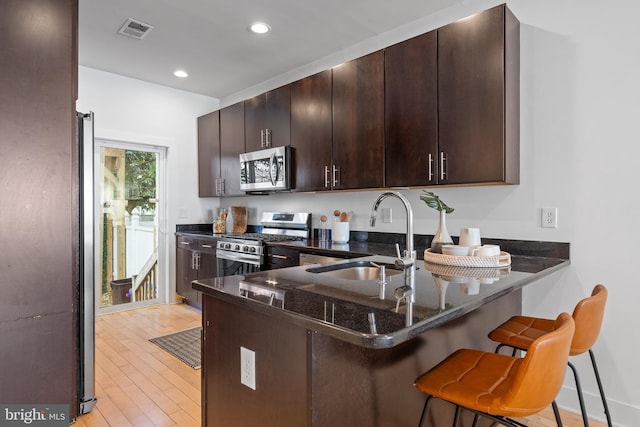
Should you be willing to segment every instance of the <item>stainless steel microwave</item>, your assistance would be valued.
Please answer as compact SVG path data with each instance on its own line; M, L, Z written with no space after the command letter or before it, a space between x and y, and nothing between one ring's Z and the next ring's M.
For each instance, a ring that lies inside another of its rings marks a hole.
M244 191L258 193L263 192L291 190L291 146L284 146L240 154L239 158L240 162L240 189Z

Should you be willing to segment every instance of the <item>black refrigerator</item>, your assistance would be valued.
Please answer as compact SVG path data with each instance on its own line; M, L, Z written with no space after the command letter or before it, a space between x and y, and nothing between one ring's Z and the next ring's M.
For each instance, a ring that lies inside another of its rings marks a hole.
M78 131L78 143L79 215L80 220L79 229L79 263L78 340L78 414L84 414L90 412L96 404L95 385L95 276L94 266L95 264L94 203L94 113L77 113Z

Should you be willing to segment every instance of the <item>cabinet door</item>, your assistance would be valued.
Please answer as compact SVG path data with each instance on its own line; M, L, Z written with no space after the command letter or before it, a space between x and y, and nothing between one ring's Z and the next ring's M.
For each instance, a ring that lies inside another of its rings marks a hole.
M266 119L267 117L268 141L269 147L284 146L290 145L291 136L290 135L290 84L273 90L267 93L267 106Z
M266 110L267 98L266 93L264 93L244 101L245 113L245 146L247 152L255 151L266 148L264 132L267 126L266 119Z
M224 108L220 110L220 158L221 178L223 182L223 196L231 196L244 195L245 193L240 190L240 170L239 155L245 151L244 118L244 103L241 102Z
M245 101L245 126L246 148L247 152L278 146L285 146L290 144L290 85L284 86L262 94Z
M333 162L336 167L334 185L334 189L356 189L384 186L384 57L383 51L379 51L341 65L333 69Z
M385 186L392 187L434 184L437 171L437 107L437 32L432 31L385 49Z
M518 42L506 49L505 28L510 28L515 20L510 13L509 24L505 23L507 8L502 5L441 28L438 31L439 140L440 160L444 167L439 176L441 182L447 184L502 182L513 180L514 155L515 143L519 137L513 130L514 111L507 113L508 108L518 111L519 103L515 105L518 90L516 78L511 76L519 67L513 57L519 55ZM507 94L507 80L514 81L515 87L510 86Z
M199 187L199 197L213 197L218 196L220 172L220 142L219 121L220 115L219 110L197 118L198 134L198 165Z
M198 249L200 253L200 261L198 275L198 279L216 278L217 267L216 250L216 240L214 239L198 240Z
M293 186L295 191L318 191L330 188L329 176L324 172L331 169L332 121L332 107L331 70L327 70L292 83L291 88L291 144L294 149L293 157L294 161Z
M194 290L191 286L191 282L198 278L196 269L198 261L195 240L178 237L177 241L176 256L176 294L184 298L184 302L192 305L197 302L199 292Z

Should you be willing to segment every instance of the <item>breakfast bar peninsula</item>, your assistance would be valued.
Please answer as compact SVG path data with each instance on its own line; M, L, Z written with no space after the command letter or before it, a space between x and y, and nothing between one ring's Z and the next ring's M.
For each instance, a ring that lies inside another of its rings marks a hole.
M464 347L492 350L494 346L487 338L488 332L512 315L521 314L521 288L569 265L569 259L513 255L509 265L492 268L451 267L418 260L414 288L410 295L403 293L404 273L396 268L393 257L375 255L345 260L325 265L307 265L243 275L193 281L193 288L203 293L202 419L204 427L223 426L299 427L304 426L416 426L425 397L413 387L413 380L457 349ZM450 425L454 409L441 402L430 411L430 425ZM386 271L381 281L381 266Z

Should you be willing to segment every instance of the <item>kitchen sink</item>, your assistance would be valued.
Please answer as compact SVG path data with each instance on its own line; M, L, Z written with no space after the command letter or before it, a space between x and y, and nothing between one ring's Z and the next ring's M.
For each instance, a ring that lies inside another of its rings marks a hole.
M331 264L319 267L315 267L307 269L307 272L349 280L377 280L379 277L379 268L369 261L354 261L352 262L336 264ZM402 273L404 271L398 269L392 264L376 263L377 265L384 266L387 277Z

